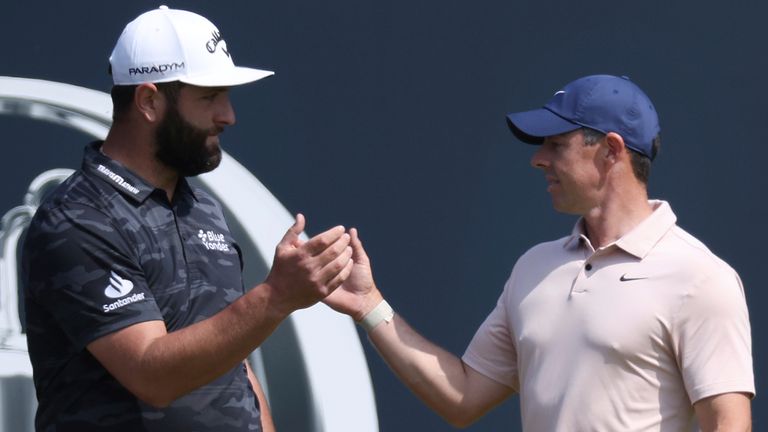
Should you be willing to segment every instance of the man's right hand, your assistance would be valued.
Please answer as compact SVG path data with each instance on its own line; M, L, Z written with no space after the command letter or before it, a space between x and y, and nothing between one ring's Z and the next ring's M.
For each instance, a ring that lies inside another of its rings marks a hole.
M373 279L370 261L359 238L357 230L353 227L350 231L353 254L352 258L354 263L351 273L341 287L329 295L324 301L329 306L337 311L348 315L358 322L382 301L383 297L377 288Z
M308 307L327 297L348 278L353 269L352 252L350 245L350 237L342 226L336 226L304 242L299 237L305 226L305 217L301 214L297 214L295 223L289 228L276 249L272 268L264 283L273 290L275 303L271 305L287 315L295 310Z
M350 238L339 225L305 242L298 238L305 225L304 217L298 214L295 222L277 246L272 269L264 283L249 291L224 309L209 318L169 333L163 320L140 322L105 335L88 344L87 348L100 363L125 387L143 401L157 407L164 407L179 397L213 380L239 364L268 337L285 317L295 310L313 305L333 291L349 277L353 266Z

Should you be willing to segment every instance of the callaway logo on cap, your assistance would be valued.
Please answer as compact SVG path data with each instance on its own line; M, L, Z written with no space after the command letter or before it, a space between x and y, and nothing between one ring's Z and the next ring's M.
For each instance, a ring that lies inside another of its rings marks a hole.
M212 87L225 87L243 84L261 79L274 74L270 71L235 66L222 34L209 20L195 13L162 7L142 14L126 26L119 38L110 57L111 71L115 85L130 85L176 81L199 86Z

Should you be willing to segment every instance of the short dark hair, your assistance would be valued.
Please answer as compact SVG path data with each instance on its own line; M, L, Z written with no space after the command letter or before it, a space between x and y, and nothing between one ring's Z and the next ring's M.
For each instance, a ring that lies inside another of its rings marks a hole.
M113 124L124 116L133 101L137 85L114 85L110 92L113 105ZM179 81L171 81L173 82L159 83L155 84L160 92L164 94L168 100L170 104L175 106L178 100L179 93L185 84Z
M112 87L111 92L110 91L113 107L113 123L115 123L124 116L130 105L132 103L137 85L116 85Z
M651 152L652 158L645 155L628 147L630 151L631 164L635 177L642 183L647 185L650 173L651 166L651 162L656 156L660 148L660 135L656 135L652 141ZM586 127L581 128L584 139L585 145L593 145L605 137L604 133L594 129Z

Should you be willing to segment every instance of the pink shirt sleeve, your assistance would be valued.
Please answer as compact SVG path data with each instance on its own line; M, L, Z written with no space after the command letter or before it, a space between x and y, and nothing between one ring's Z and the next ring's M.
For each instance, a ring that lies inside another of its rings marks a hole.
M517 363L517 355L512 331L509 325L509 321L505 299L507 292L506 287L495 307L478 329L462 357L463 362L480 373L519 392L519 381Z
M689 293L682 301L680 309L674 318L672 330L673 347L681 372L685 388L692 403L704 398L724 393L741 392L754 395L755 391L752 364L750 323L743 288L737 274L732 269L715 266L710 269L699 269L700 273L698 279Z

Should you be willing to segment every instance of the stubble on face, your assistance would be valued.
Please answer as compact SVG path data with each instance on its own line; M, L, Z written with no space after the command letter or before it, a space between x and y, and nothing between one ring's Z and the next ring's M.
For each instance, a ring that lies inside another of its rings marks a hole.
M534 165L544 171L553 206L556 211L563 213L583 216L587 212L591 210L597 202L599 190L602 182L600 173L596 166L597 146L585 144L582 131L575 131L569 133L549 138L542 145L543 154L541 163Z
M168 104L164 117L159 124L155 132L156 150L155 155L161 163L174 170L180 175L186 177L194 176L211 171L219 166L223 155L216 136L223 131L219 128L208 130L196 127L184 119L175 103ZM213 137L215 142L209 145L208 140Z

